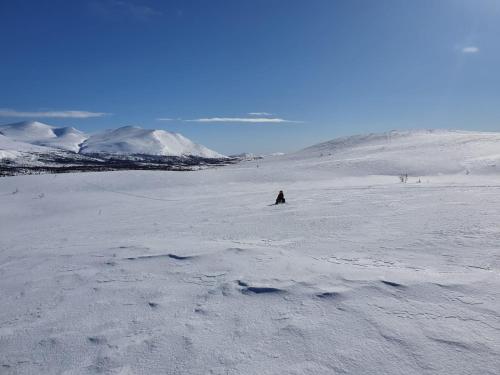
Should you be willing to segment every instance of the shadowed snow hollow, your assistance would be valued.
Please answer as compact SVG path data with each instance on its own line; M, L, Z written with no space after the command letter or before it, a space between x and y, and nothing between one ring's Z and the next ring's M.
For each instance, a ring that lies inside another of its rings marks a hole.
M224 156L201 145L195 143L178 133L172 133L162 130L157 130L143 129L139 127L127 126L97 134L92 136L83 143L80 152L85 153L135 154L159 155L170 156L180 156L189 155L207 158L220 158Z
M85 133L71 127L66 127L60 128L35 121L27 121L4 125L0 125L0 132L7 137L15 141L29 143L34 145L43 146L66 150L76 152L80 149L79 145L88 137Z
M445 130L419 130L417 131L395 131L379 134L360 135L340 138L312 146L293 154L287 155L284 159L302 160L301 164L314 164L314 168L327 170L349 175L395 175L403 173L414 175L447 174L476 172L481 173L500 173L500 133L486 132L476 132Z

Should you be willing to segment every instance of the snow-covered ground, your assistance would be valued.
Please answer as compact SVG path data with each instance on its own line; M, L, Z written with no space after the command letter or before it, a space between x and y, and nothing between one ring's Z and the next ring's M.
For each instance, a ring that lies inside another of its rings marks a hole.
M423 132L383 140L349 139L346 148L320 146L288 156L279 156L221 168L187 172L120 172L8 177L0 180L0 374L10 374L482 374L497 374L500 367L500 174L495 173L495 134L469 143L444 133L447 139ZM287 205L270 206L280 188L284 189ZM397 173L409 173L408 184L399 183ZM407 147L434 143L420 152ZM474 164L478 151L487 162ZM426 159L432 173L422 173ZM469 156L463 151L473 142ZM431 152L440 163L432 164Z

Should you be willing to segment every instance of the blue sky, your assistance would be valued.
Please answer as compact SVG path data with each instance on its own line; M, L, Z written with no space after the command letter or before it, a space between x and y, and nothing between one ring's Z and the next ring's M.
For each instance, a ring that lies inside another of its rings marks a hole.
M342 135L410 128L453 128L500 131L500 0L317 0L305 1L283 0L168 1L140 0L46 0L1 0L0 5L0 123L34 119L56 125L71 125L88 132L128 125L136 125L179 132L194 140L223 153L290 151Z

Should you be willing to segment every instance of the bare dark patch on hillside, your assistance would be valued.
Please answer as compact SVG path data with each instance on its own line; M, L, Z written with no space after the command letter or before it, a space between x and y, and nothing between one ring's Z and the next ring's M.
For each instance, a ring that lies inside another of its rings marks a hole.
M237 163L238 159L226 158L215 159L192 156L165 156L143 155L138 154L132 155L92 154L80 154L62 151L51 153L31 153L29 159L22 157L12 160L0 160L0 176L10 176L26 174L37 174L83 172L95 172L125 170L153 170L176 171L191 171L200 168L225 165Z

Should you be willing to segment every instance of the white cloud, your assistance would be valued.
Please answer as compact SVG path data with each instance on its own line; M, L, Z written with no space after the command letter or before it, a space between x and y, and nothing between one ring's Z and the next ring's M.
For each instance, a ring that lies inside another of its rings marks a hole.
M213 117L211 118L203 118L188 120L184 120L190 122L213 123L234 123L238 122L243 123L286 123L301 122L297 121L288 120L280 118L258 117Z
M463 47L461 50L462 53L470 54L474 54L479 52L481 50L478 47L474 46L466 46L468 47Z
M156 121L174 121L174 119L170 118L156 118Z
M0 117L10 117L33 118L87 118L100 117L105 116L110 114L108 113L97 112L81 111L70 110L62 111L49 111L29 112L25 112L8 109L0 109Z
M263 112L252 112L248 113L248 115L253 116L272 116L272 114L271 113Z

